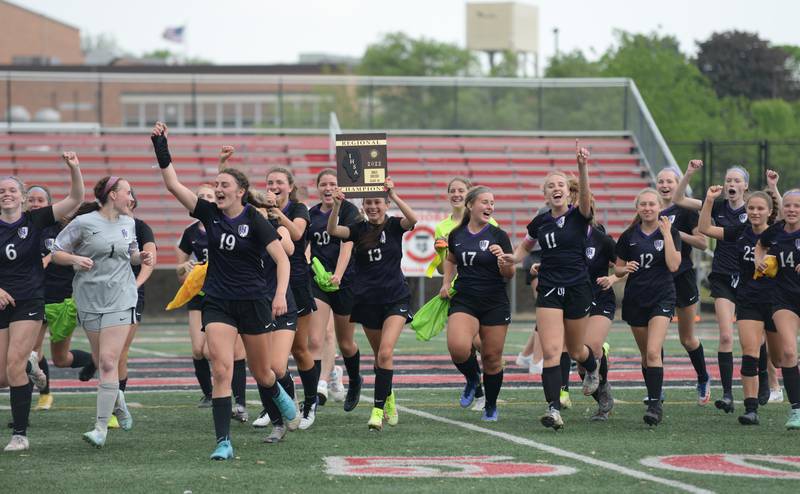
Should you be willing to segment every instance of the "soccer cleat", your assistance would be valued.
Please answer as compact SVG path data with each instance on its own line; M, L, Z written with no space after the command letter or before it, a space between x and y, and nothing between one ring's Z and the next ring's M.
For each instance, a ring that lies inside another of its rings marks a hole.
M710 375L704 382L698 383L696 387L698 399L697 402L699 406L704 406L709 403L711 396L711 380Z
M315 420L316 413L318 405L318 401L316 401L310 405L305 402L302 404L301 419L299 425L299 429L304 430L308 429L314 424Z
M644 422L651 426L655 426L659 424L662 420L663 416L663 409L660 401L651 400L645 413L643 417Z
M97 448L102 448L106 442L107 433L99 430L95 428L92 430L83 434L83 440Z
M726 413L733 413L734 409L734 404L733 397L728 395L723 395L722 399L715 401L715 408L722 410Z
M210 459L219 461L226 460L233 458L234 452L230 440L223 440L218 443L213 453L211 454Z
M300 421L300 416L297 412L297 408L295 403L282 387L279 384L279 393L277 397L273 397L273 400L277 406L284 420L285 424L289 431L293 431L298 428Z
M784 397L782 388L770 389L770 394L768 402L771 403L781 403L784 401Z
M791 409L789 417L785 425L788 430L800 430L800 409Z
M471 380L467 379L465 387L460 398L460 406L463 408L468 408L474 401L477 388L479 382L475 380Z
M611 391L610 383L607 381L598 387L598 413L605 414L607 419L607 416L613 408L614 404L614 400Z
M590 396L598 389L600 381L599 372L599 362L596 362L595 370L591 372L587 372L583 380L583 394L586 396Z
M287 433L287 428L283 425L274 425L269 435L263 439L263 442L269 444L275 444L283 440Z
M532 354L525 356L520 353L516 356L515 364L520 367L526 368L530 368L533 364L533 359Z
M363 383L363 377L359 376L357 383L352 381L349 384L345 400L343 405L344 411L349 412L356 408L360 400L360 394Z
M399 416L398 411L396 405L396 394L393 390L387 398L385 402L384 411L384 417L386 420L388 425L392 426L396 426L399 421Z
M78 376L80 381L85 382L91 380L94 376L96 372L96 366L92 363L90 363L80 369Z
M120 428L120 424L116 416L112 415L109 419L107 426L108 429L118 429Z
M249 419L249 414L245 406L237 403L233 405L232 410L232 418L242 423L246 423Z
M758 415L756 411L750 411L738 417L738 420L741 425L759 425Z
M329 391L328 383L324 380L320 379L318 382L317 391L317 401L320 406L324 406L328 399Z
M382 431L384 414L384 410L380 408L373 407L368 423L368 427L370 431L374 431L378 432Z
M608 357L608 356L610 352L610 346L608 342L604 342L602 346L602 349L605 356Z
M343 371L340 366L334 366L334 367L329 376L328 387L329 397L335 401L340 402L344 400L346 395L346 391L342 381Z
M570 397L569 391L561 389L559 399L561 406L562 409L568 409L572 407L572 403Z
M482 397L476 397L472 407L471 410L474 411L483 411L485 407L485 396L480 396Z
M541 374L543 370L544 361L542 359L537 362L532 362L528 369L530 374Z
M22 435L12 435L11 439L4 449L5 452L9 452L24 451L30 449L29 441L27 437Z
M262 410L257 419L253 421L252 426L256 428L265 428L272 422L266 410Z
M549 407L545 414L539 419L542 425L548 428L551 428L557 431L564 427L564 423L559 410L552 407Z
M118 393L118 397L113 412L113 416L117 419L119 427L126 431L132 430L133 421L132 416L129 411L124 397L124 393L120 390Z
M31 366L31 372L28 374L29 378L39 390L44 389L47 385L47 377L43 371L39 368L38 363L38 357L35 352L31 352L28 361Z
M197 407L200 408L211 408L212 406L212 399L210 395L204 395L198 403Z
M590 417L590 421L603 422L608 421L609 417L609 412L605 412L601 411L598 407L598 410Z
M481 420L487 422L497 422L499 413L496 407L492 408L486 407L483 412Z
M48 393L49 394L40 394L35 410L47 410L51 409L53 402L53 395Z

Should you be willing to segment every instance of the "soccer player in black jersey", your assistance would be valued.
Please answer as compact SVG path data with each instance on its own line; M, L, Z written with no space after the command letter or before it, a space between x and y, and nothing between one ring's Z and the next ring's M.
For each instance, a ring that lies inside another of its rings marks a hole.
M276 167L267 172L267 187L266 200L269 216L275 226L282 226L287 229L294 244L294 253L289 257L291 265L290 287L297 305L297 323L292 352L304 390L304 400L301 406L301 429L308 429L314 422L318 404L317 397L317 387L320 376L321 362L309 349L312 328L311 315L317 309L311 289L311 283L306 255L308 223L310 219L306 205L297 200L294 177L288 169ZM321 348L324 327L314 334L318 341L316 348Z
M592 284L592 303L586 333L586 343L592 350L595 355L601 355L599 372L600 383L597 389L592 395L598 404L598 408L590 420L597 421L606 421L613 407L614 403L608 378L609 369L606 340L616 313L616 300L613 285L622 279L613 274L609 275L609 268L613 267L616 261L616 242L605 232L605 228L599 224L593 224L588 227L586 243L586 258L588 265L590 280Z
M144 299L145 295L144 286L152 274L157 262L157 250L154 234L151 227L144 221L135 217L134 211L139 205L132 187L131 192L131 200L126 214L134 219L136 238L140 251L150 252L151 261L150 265L142 264L131 266L136 280L138 299L135 311L136 323L132 325L120 356L119 369L119 389L125 392L128 379L128 354L139 324L141 323L144 309Z
M661 196L662 208L660 215L669 218L674 228L680 232L682 244L681 253L681 265L678 271L673 275L676 289L676 311L678 319L679 338L691 361L697 375L697 392L699 405L707 405L711 394L710 377L707 371L703 347L700 340L695 334L695 321L699 299L697 278L692 259L692 248L704 250L708 247L707 238L698 231L698 211L680 206L672 202L674 193L681 178L676 170L667 167L657 174L657 189ZM719 355L720 366L730 369L730 373L722 372L723 377L727 375L730 379L723 379L723 399L717 402L718 408L733 407L731 392L733 362L732 353L723 353Z
M800 371L798 367L797 336L800 325L800 189L793 189L783 195L781 208L783 219L777 222L762 233L756 245L755 261L757 269L763 272L766 268L765 256L774 255L778 265L778 273L775 279L775 290L772 299L772 315L777 331L775 345L770 339L770 353L779 357L772 360L775 367L781 367L785 388L791 408L789 418L786 424L787 429L796 430L800 429Z
M208 358L208 349L206 343L205 334L202 330L201 312L203 295L198 294L188 302L187 307L190 341L195 374L203 395L197 407L202 408L210 408L212 403L212 390L211 371ZM184 230L176 250L177 262L176 270L179 282L183 283L186 278L196 264L208 262L208 238L202 222L196 221ZM197 191L197 198L211 202L215 200L213 185L201 185Z
M262 404L271 399L277 404L282 415L290 422L299 422L294 402L277 382L276 377L270 366L268 336L274 319L287 311L286 295L289 279L289 261L281 245L276 231L261 214L247 203L251 198L248 179L239 170L225 169L215 179L215 203L200 199L178 180L168 148L166 125L158 121L151 135L162 177L167 188L193 216L203 222L209 241L209 266L203 289L205 293L202 308L202 317L211 359L215 385L212 391L212 404L217 446L210 458L220 460L233 458L233 449L230 441L231 383L235 343L240 333L246 349L250 370L257 382ZM265 294L267 289L262 260L266 252L277 264L277 290L271 304Z
M628 274L623 300L622 317L630 326L642 357L648 396L644 421L652 426L661 422L663 413L660 397L663 384L663 371L662 350L668 327L675 308L676 294L673 273L678 271L681 260L681 236L667 217L659 216L661 208L659 193L653 189L644 189L636 197L636 217L633 224L617 240L615 274L620 277Z
M517 247L513 255L507 255L515 262L521 262L537 241L542 246L542 259L540 268L536 314L537 324L544 355L544 366L542 378L548 409L541 419L542 425L558 430L564 426L560 413L561 365L561 353L565 343L571 357L583 366L587 371L583 386L584 395L592 395L599 385L599 367L593 352L585 343L585 333L592 300L592 290L585 258L586 233L593 214L592 210L587 163L589 152L586 148L578 148L576 140L576 157L579 173L579 193L576 208L570 202L568 177L562 172L552 172L544 179L543 192L550 209L540 213L528 224L526 238Z
M514 261L502 256L513 252L508 235L500 228L489 223L494 209L494 195L488 187L480 186L470 189L465 198L465 210L462 221L448 236L448 253L445 261L443 283L439 296L450 299L449 291L452 285L456 292L452 298L448 314L447 331L448 348L454 364L467 380L467 384L461 397L460 404L464 409L471 405L480 382L480 372L473 348L473 341L476 335L480 335L485 393L485 403L482 421L498 421L497 399L503 380L503 351L507 330L511 320L510 305L506 290L506 283L514 274Z
M755 246L762 233L773 223L778 212L777 204L768 193L760 191L749 194L745 205L748 216L748 222L737 226L719 227L712 224L711 213L714 201L721 195L724 187L717 185L709 187L700 215L699 222L700 231L711 238L736 242L740 267L738 276L736 310L740 341L742 352L741 377L744 397L745 413L738 418L739 422L744 425L758 425L758 362L761 345L765 338L765 332L777 335L772 317L771 304L775 283L774 279L767 277L753 279L755 270ZM776 341L770 348L774 348L780 344ZM732 401L729 410L733 411Z
M348 226L338 225L339 212L345 199L344 195L338 188L334 194L334 207L329 217L327 230L328 234L346 241L354 241L355 273L353 288L355 301L352 311L351 320L362 325L375 357L375 380L374 405L368 423L369 430L382 431L384 417L390 426L396 425L399 421L396 405L396 394L392 389L394 348L405 323L411 320L410 305L410 292L401 268L403 235L414 228L417 221L416 214L398 195L391 179L387 177L384 185L389 198L364 198L363 207L367 219ZM389 200L393 201L401 211L403 217L387 216Z
M321 201L309 210L310 220L308 235L311 257L319 260L328 272L332 273L332 282L340 288L333 292L325 292L312 280L312 290L318 310L312 314L312 326L314 333L325 329L332 314L337 342L344 361L349 380L348 390L343 404L345 412L353 410L359 402L363 379L360 375L360 352L354 338L355 326L350 320L354 299L352 285L355 273L354 260L352 254L353 242L348 242L332 236L327 232L328 219L334 207L334 194L338 185L335 169L323 169L317 176L317 186ZM356 223L362 219L357 207L348 201L343 201L339 209L338 224L346 226Z
M62 155L70 173L71 188L68 197L50 206L32 211L24 211L25 189L21 181L14 177L0 178L0 387L10 386L10 401L13 424L11 440L3 450L7 451L20 451L28 449L27 427L31 404L32 388L28 375L27 366L44 317L44 271L40 253L41 236L45 228L52 226L69 214L80 204L84 194L84 186L77 156L70 151Z
M717 242L715 247L711 273L708 278L711 289L711 295L714 299L715 313L720 332L718 355L721 379L724 388L732 380L733 368L732 360L733 338L733 323L735 316L736 289L734 285L738 278L738 260L736 243L723 240ZM717 227L735 227L743 224L748 220L744 204L744 197L749 185L749 173L741 167L732 167L726 171L723 197L715 202L712 209L712 220ZM673 201L679 206L700 211L702 204L700 200L686 197L685 192L692 175L702 168L703 164L702 160L691 160L674 193ZM761 359L759 375L760 383L759 400L764 404L769 397L766 368L766 347L760 352L765 357ZM779 197L775 184L768 180L768 186L775 195Z

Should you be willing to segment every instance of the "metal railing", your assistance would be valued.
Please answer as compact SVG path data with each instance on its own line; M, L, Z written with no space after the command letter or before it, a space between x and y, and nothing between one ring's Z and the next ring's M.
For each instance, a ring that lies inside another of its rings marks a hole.
M330 112L337 114L342 128L350 130L385 130L396 133L447 135L513 135L524 136L597 135L628 135L633 138L652 173L676 163L632 79L623 78L550 79L435 77L383 77L183 73L134 72L108 68L94 68L83 71L45 70L0 70L0 115L4 116L0 132L83 132L112 133L145 132L155 120L166 121L174 132L201 134L327 134Z

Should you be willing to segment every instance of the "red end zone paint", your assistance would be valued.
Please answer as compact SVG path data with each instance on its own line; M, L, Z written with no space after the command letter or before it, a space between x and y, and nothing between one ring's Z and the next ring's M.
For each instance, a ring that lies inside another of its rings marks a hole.
M512 462L513 458L506 456L479 456L429 457L349 457L331 456L325 458L327 473L333 475L369 477L394 477L417 478L435 477L440 478L499 478L567 475L577 472L574 468L558 465Z
M800 456L757 455L739 454L708 454L704 455L678 455L646 458L640 461L644 465L656 468L690 473L777 479L800 479ZM772 468L765 464L772 464L779 468Z

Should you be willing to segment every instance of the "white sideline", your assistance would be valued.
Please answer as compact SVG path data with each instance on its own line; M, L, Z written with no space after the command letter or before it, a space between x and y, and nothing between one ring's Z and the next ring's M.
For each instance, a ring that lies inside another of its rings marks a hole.
M537 442L529 439L463 422L458 421L403 406L397 406L399 410L420 417L496 437L515 444L526 446L557 456L568 458L572 460L613 471L636 479L650 481L695 494L711 494L715 492L677 481L660 477L612 463L590 457Z

